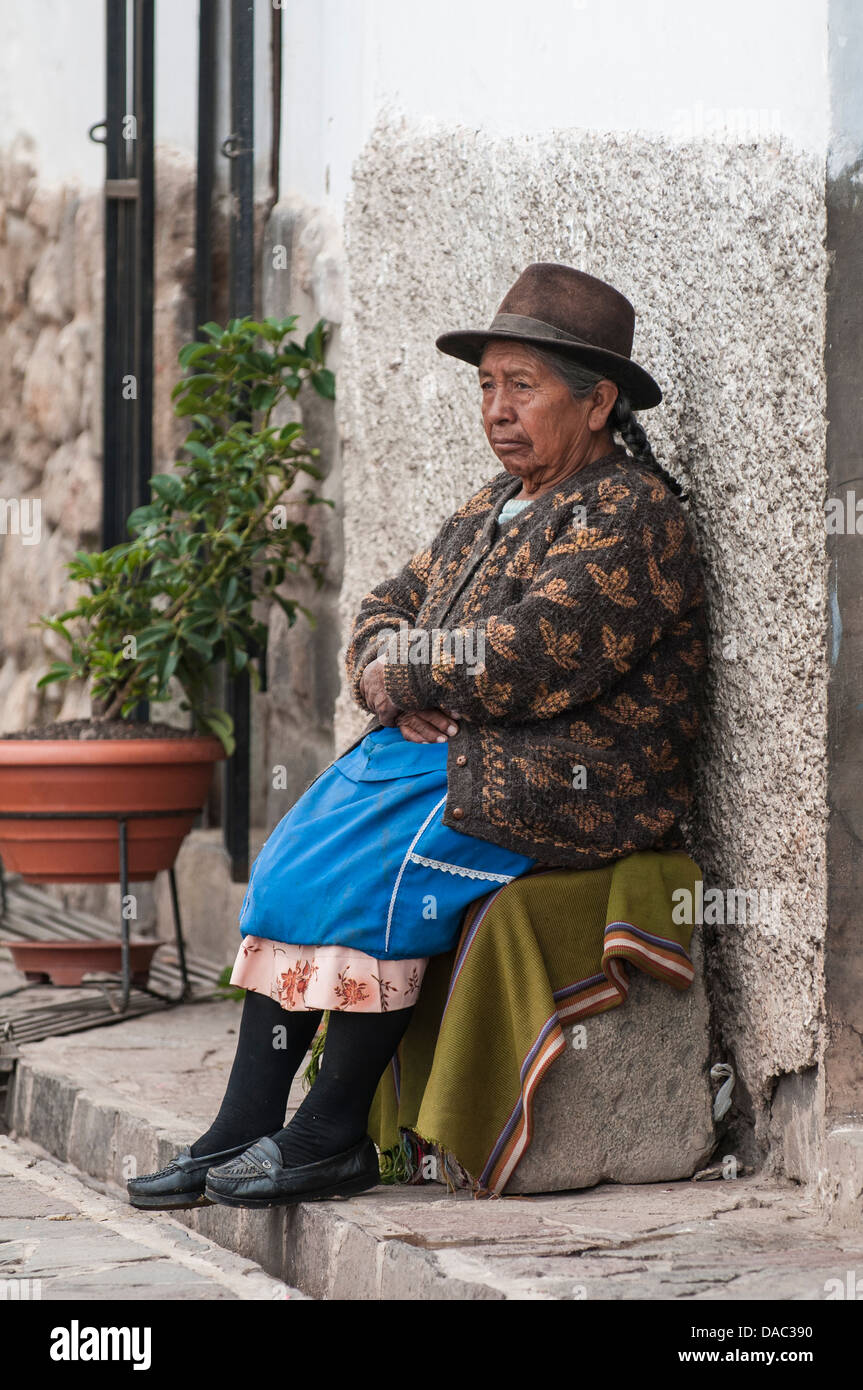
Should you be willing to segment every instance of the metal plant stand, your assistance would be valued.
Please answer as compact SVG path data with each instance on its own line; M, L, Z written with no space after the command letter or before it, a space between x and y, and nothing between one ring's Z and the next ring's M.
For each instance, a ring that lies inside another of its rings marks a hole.
M13 820L116 820L118 829L119 866L121 897L121 945L122 997L118 1013L127 1011L131 990L130 930L129 919L123 912L123 905L129 893L127 826L128 821L199 814L200 807L126 811L59 812L49 811L0 811L0 819ZM178 963L182 980L180 993L174 998L160 994L147 986L140 986L146 992L169 1003L180 1003L187 998L191 987L188 975L184 942L174 867L168 869ZM4 868L0 859L0 911L4 916L7 908L5 876Z

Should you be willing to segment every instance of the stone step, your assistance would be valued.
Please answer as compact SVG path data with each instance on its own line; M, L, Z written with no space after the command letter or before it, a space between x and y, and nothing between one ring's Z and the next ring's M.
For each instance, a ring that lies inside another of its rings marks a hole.
M260 1212L212 1206L169 1217L258 1265L268 1274L316 1299L552 1300L823 1298L831 1283L863 1268L863 1233L831 1234L797 1185L746 1176L733 1181L606 1184L584 1191L474 1201L468 1193L450 1194L438 1183L401 1189L382 1186L355 1198ZM14 1076L8 1119L14 1137L33 1144L119 1198L125 1177L158 1169L206 1127L217 1109L235 1046L240 1006L227 1000L172 1011L170 1032L157 1014L130 1020L116 1026L25 1045Z

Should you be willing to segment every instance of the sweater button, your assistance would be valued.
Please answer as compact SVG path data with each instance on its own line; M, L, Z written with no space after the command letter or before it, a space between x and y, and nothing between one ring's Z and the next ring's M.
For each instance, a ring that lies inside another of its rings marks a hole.
M452 815L454 819L462 819L464 815L464 811L461 807L457 807L452 810Z
M459 754L456 759L457 765L461 766L465 766L467 762L467 756L464 754Z

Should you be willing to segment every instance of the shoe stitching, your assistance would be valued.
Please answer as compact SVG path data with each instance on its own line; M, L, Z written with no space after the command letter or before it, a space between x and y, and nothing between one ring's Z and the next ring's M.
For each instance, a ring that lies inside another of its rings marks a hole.
M184 1171L177 1165L175 1160L172 1160L167 1166L157 1172L140 1177L130 1181L139 1183L153 1181L165 1177L173 1176L178 1173Z

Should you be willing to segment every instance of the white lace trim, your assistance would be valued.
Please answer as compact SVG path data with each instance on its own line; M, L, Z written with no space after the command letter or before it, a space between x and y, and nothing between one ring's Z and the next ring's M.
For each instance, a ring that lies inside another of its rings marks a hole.
M510 883L515 876L473 869L433 859L411 852L408 858L414 863L448 872L459 876L486 881L502 883Z

